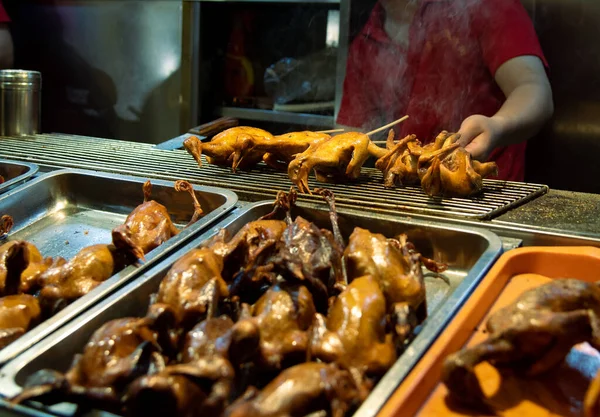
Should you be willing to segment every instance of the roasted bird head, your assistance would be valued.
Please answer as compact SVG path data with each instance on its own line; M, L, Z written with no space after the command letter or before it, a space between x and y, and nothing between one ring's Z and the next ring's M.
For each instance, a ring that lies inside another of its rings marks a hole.
M221 275L223 267L223 258L207 248L199 248L191 251L176 261L161 282L158 292L154 298L150 310L167 306L173 310L179 325L184 328L188 329L205 317L214 317L217 311L219 300L228 295L228 288Z
M352 379L348 371L341 370L334 365L310 362L294 366L283 371L261 391L251 388L225 411L225 417L268 417L291 416L303 416L323 410L333 417L342 417L357 403L357 392Z
M82 354L76 355L70 369L64 374L51 370L41 370L29 377L21 394L11 400L14 404L29 400L34 400L47 404L53 404L61 402L70 402L113 412L119 412L121 397L128 384L140 376L157 372L164 368L166 360L162 353L161 340L166 340L164 334L173 324L173 319L169 312L165 310L163 315L150 318L124 318L111 321L96 330L86 345Z
M322 315L317 314L311 331L310 352L312 357L327 362L335 362L345 369L351 370L361 393L362 400L367 397L370 384L362 379L364 375L377 377L383 375L396 360L396 352L391 333L386 335L386 321L387 311L385 298L376 279L368 275L353 280L346 289L335 300L330 308L326 320Z
M268 132L261 129L250 127L240 126L228 129L214 136L210 142L202 143L199 138L192 136L184 141L184 147L194 158L200 167L202 164L201 157L204 152L209 163L224 166L231 166L234 172L237 169L246 169L260 162L265 152L251 150L252 146L267 143L273 140L273 136Z
M34 296L26 294L20 294L0 297L0 349L4 348L40 322L41 318L41 311L38 300Z
M217 416L221 414L230 396L232 389L235 373L227 359L219 356L206 356L189 363L172 365L155 374L141 376L129 385L124 401L128 415L135 417L158 416L177 416L181 417L208 416Z
M312 145L305 151L294 158L288 166L288 175L290 179L302 193L311 193L308 183L309 174L314 168L318 181L329 181L329 179L357 179L360 175L361 169L366 160L371 156L379 158L385 155L386 151L372 143L368 136L362 133L354 132L349 132L334 136L327 140L321 141Z
M13 226L14 226L14 222L13 218L9 215L3 215L0 219L0 236L7 234L11 231Z
M486 412L493 411L493 407L488 403L475 374L474 367L485 360L502 371L509 370L528 376L538 375L560 364L574 345L587 341L596 349L600 348L600 333L597 325L600 312L600 288L598 284L585 282L575 279L556 279L549 283L527 291L522 294L511 304L497 311L489 317L486 325L489 336L486 341L448 356L443 365L442 379L449 391L450 399Z
M259 357L253 360L261 370L278 370L291 364L303 361L306 357L306 350L308 346L308 335L307 331L310 326L316 311L311 293L303 286L287 284L275 284L252 306L243 303L239 324L247 320L254 323L260 332Z

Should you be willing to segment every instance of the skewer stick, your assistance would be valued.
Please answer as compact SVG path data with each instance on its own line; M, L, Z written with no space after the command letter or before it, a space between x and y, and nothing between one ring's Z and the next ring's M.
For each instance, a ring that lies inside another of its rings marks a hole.
M320 131L315 132L317 133L334 133L343 132L346 130L342 128L338 129L326 130Z
M409 116L407 115L395 121L376 129L365 134L368 136L370 136L381 131L385 130L402 122L409 118Z

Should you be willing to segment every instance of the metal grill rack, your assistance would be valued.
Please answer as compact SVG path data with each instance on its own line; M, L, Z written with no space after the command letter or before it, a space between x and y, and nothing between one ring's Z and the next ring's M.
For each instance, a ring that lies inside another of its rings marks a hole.
M62 134L41 134L33 136L1 138L0 143L0 157L33 162L43 167L58 168L79 168L169 180L186 179L197 184L224 187L236 192L243 200L254 201L273 198L279 190L288 190L291 185L286 173L277 171L265 166L259 166L249 172L232 173L228 168L206 164L199 169L192 157L182 150L174 151L158 150L149 144ZM311 188L318 186L328 187L336 194L336 206L361 210L366 208L379 212L408 214L418 213L475 219L490 219L546 193L549 187L543 185L492 180L484 180L484 190L482 194L473 198L430 198L418 187L401 187L393 189L384 188L381 173L374 168L363 168L363 174L357 182L343 184L320 184L312 177L308 180ZM300 196L307 201L322 202L319 196Z

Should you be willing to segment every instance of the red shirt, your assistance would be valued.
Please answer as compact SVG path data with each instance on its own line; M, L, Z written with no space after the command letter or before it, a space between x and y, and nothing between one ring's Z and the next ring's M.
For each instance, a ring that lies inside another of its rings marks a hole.
M504 95L494 80L494 74L503 63L518 56L531 55L539 57L546 64L541 48L531 21L519 0L421 0L410 29L408 50L391 41L384 29L384 9L378 2L367 23L350 47L342 100L337 122L341 124L369 129L384 125L407 114L411 117L398 128L400 137L413 133L424 143L430 142L442 130L457 131L464 119L473 114L494 115L505 101ZM490 157L498 163L501 179L520 181L524 179L525 152L526 142L495 149Z
M6 23L10 22L10 19L3 6L1 0L0 3L0 23Z

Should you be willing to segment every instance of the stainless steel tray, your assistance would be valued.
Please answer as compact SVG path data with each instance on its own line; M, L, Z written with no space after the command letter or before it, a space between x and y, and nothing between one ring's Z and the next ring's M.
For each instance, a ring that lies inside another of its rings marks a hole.
M111 229L122 223L130 212L143 201L142 183L147 179L79 170L59 170L39 177L11 191L0 198L0 214L10 214L14 219L14 226L8 239L26 240L36 245L43 256L70 258L84 247L100 243L111 243ZM81 313L136 275L152 266L164 256L233 208L238 198L233 192L218 188L194 186L196 194L206 214L200 220L148 254L143 264L129 266L100 285L88 294L36 327L14 342L0 351L0 364L5 363ZM193 213L193 206L189 194L174 191L172 182L152 180L152 198L166 205L175 223L181 226L187 224Z
M491 232L436 223L402 219L366 212L340 211L340 226L346 238L356 225L391 237L404 231L423 254L448 263L450 267L446 274L451 283L450 289L441 279L427 279L429 317L408 349L382 379L357 413L361 416L374 415L427 349L472 291L502 251L502 246L498 237ZM160 281L175 261L213 235L223 226L233 234L247 223L270 211L273 205L267 201L238 209L217 225L162 261L152 269L96 306L86 314L81 316L11 362L2 369L0 380L0 394L6 396L18 394L27 377L39 369L48 368L64 371L68 368L74 355L82 351L85 344L94 331L107 321L121 317L145 315L148 304L149 296L158 289ZM294 209L294 214L315 222L322 227L329 227L328 212L321 207L303 205ZM71 405L59 404L42 410L21 406L17 408L30 415L40 416L49 413L71 414L75 408Z
M0 185L0 193L3 193L27 180L32 177L38 172L39 168L37 165L24 162L0 159L0 175L4 178L5 182Z

